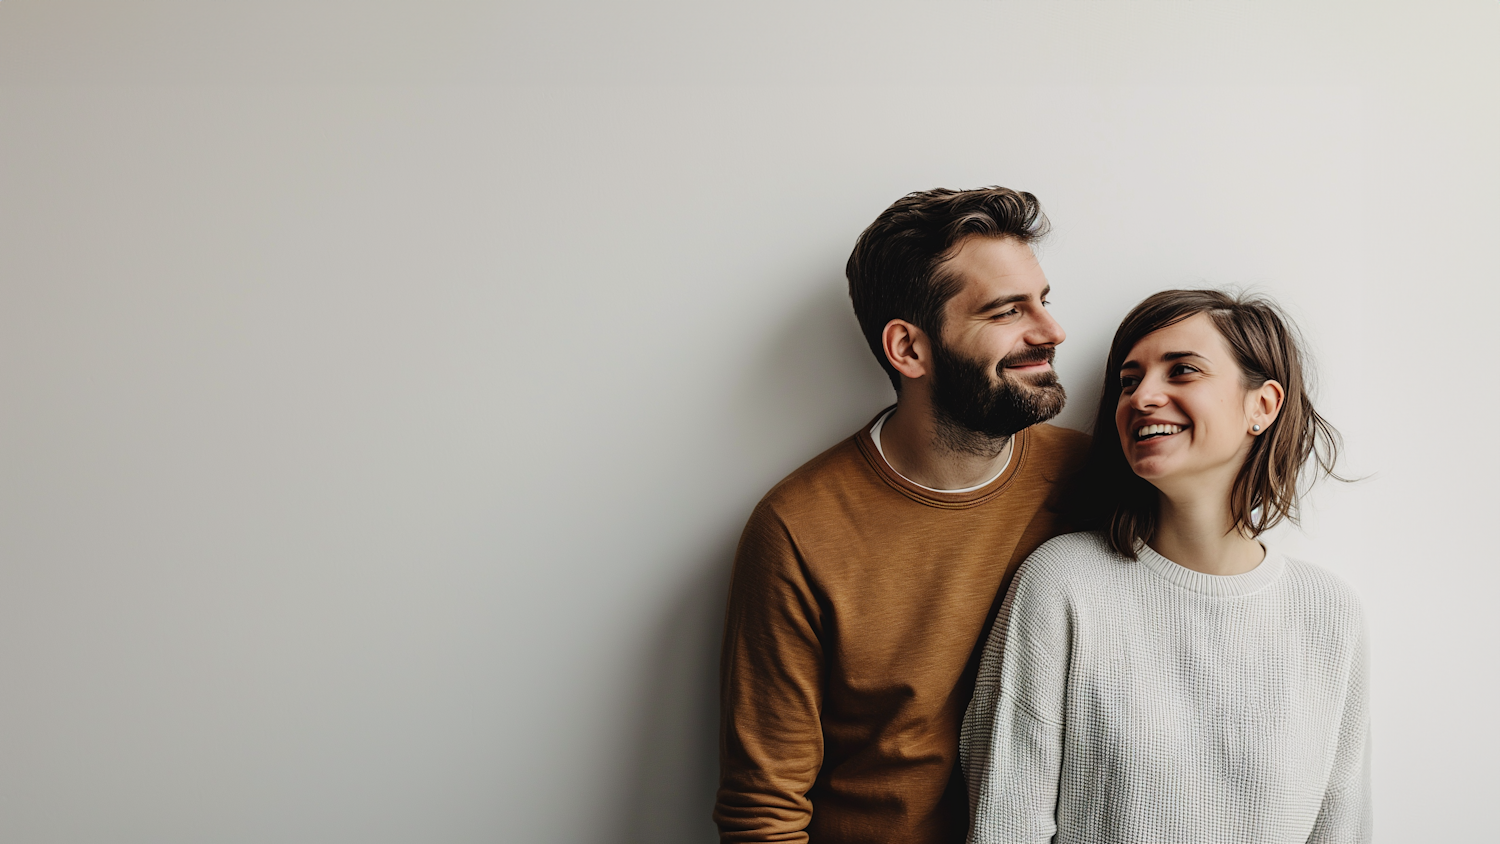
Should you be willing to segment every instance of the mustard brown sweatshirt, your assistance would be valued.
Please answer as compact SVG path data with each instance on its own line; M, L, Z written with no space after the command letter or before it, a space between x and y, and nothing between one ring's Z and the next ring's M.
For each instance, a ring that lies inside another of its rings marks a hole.
M805 464L772 489L755 508L739 544L730 590L721 662L720 786L714 816L724 842L810 842L814 844L962 844L968 823L967 792L957 765L959 729L973 689L980 653L1013 572L1034 549L1065 530L1058 507L1059 486L1076 472L1086 447L1086 435L1049 425L1034 426L1016 435L1010 464L993 482L969 493L933 493L894 473L875 448L868 427Z

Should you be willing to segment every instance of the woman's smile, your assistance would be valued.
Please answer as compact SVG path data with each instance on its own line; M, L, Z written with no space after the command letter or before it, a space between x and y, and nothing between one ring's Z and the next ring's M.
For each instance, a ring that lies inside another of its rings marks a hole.
M1156 441L1173 436L1187 429L1186 425L1166 423L1148 423L1137 426L1135 435L1137 442Z

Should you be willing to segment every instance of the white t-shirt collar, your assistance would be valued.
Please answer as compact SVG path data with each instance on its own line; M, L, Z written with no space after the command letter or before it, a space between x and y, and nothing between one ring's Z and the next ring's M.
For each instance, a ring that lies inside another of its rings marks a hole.
M881 458L892 471L905 480L922 489L930 492L951 494L972 492L977 491L991 484L1003 474L1012 458L1014 449L1007 456L1007 460L992 477L977 485L961 489L943 490L930 487L920 484L901 474L890 462L886 457L881 445L880 434L884 423L897 408L893 407L879 417L873 424L869 432L876 449Z

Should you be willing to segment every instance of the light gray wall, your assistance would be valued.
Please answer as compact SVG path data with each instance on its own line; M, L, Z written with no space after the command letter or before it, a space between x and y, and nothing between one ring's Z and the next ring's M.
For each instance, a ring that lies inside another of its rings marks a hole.
M1057 361L1073 399L1062 422L1086 425L1112 327L1135 300L1164 286L1241 284L1272 292L1302 320L1322 368L1321 405L1347 436L1348 468L1368 481L1317 489L1305 528L1279 540L1352 580L1367 602L1375 641L1378 816L1382 841L1492 841L1497 725L1495 353L1500 118L1496 4L963 3L834 5L53 2L6 1L0 17L0 840L19 842L709 842L717 634L732 546L751 506L774 481L872 416L891 396L857 333L840 274L856 233L909 189L1004 184L1038 193L1057 227L1041 255L1069 338Z

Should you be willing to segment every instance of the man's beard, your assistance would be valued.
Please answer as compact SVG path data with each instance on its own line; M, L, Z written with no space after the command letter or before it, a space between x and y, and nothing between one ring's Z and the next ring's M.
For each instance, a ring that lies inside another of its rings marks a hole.
M1006 357L992 371L980 362L960 356L940 343L933 343L932 399L939 435L950 449L993 456L998 454L1010 437L1021 430L1057 416L1065 404L1065 392L1052 368L1033 376L1014 377L1006 373L1005 367L1052 361L1055 354L1053 347L1033 347Z

